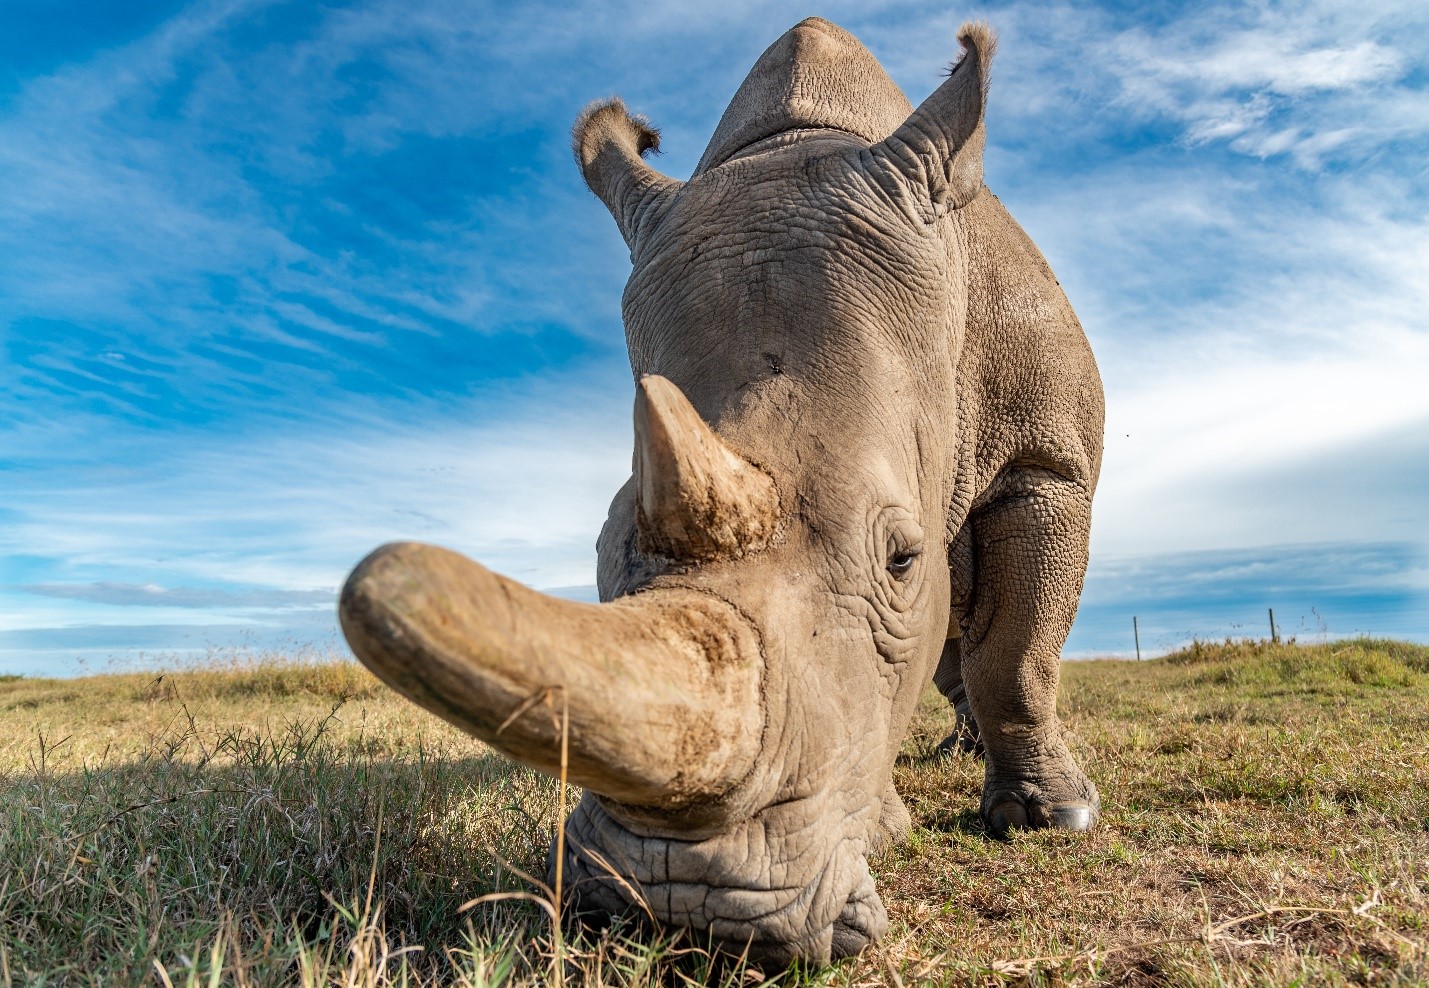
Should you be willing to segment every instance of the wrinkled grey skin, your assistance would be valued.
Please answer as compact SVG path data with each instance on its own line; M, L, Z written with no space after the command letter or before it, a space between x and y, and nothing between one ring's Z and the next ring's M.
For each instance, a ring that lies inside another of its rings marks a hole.
M907 832L910 817L891 784L892 766L922 690L931 678L958 709L966 746L980 745L987 763L980 812L996 836L1021 827L1089 828L1098 816L1098 793L1068 755L1055 712L1059 655L1080 595L1103 424L1102 388L1084 335L1046 261L982 182L986 87L995 38L983 24L961 29L965 54L951 75L916 111L852 35L813 18L790 30L761 57L728 109L694 176L684 184L659 175L641 158L658 137L615 100L590 107L575 125L574 148L587 183L609 208L631 250L623 317L637 386L634 477L616 496L599 540L599 606L540 596L446 549L407 542L377 549L352 572L339 603L343 629L356 655L395 689L517 759L587 788L566 826L563 888L588 912L644 911L661 923L690 927L768 963L851 956L881 936L888 921L868 866L869 855ZM549 714L557 708L569 713L569 762Z
M599 541L601 599L609 600L647 588L686 586L730 601L760 632L766 658L766 730L760 763L740 788L755 811L708 834L588 794L569 821L571 843L597 851L622 877L575 850L566 867L584 902L619 911L637 888L659 920L701 929L769 958L822 960L856 952L882 933L887 920L866 863L875 847L906 832L908 817L889 778L920 691L936 671L943 694L970 701L988 766L981 810L994 833L1025 826L1090 827L1098 811L1097 792L1066 752L1054 710L1059 656L1080 596L1103 425L1101 385L1085 337L1049 267L981 179L982 113L992 33L976 25L963 30L970 53L945 86L946 161L929 163L927 150L883 144L914 110L856 39L828 22L810 18L780 39L755 67L689 183L667 183L628 163L643 191L611 190L610 170L591 152L592 129L620 127L618 104L589 110L577 126L576 148L593 188L608 202L632 250L624 313L632 369L675 382L728 445L774 477L787 513L777 542L761 551L689 565L641 553L634 483L617 494ZM636 120L637 147L653 139Z

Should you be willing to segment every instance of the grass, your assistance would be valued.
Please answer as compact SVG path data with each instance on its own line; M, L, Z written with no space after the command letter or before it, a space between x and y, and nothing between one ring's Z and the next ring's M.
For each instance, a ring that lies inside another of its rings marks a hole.
M511 764L387 691L355 665L273 661L224 669L0 682L0 984L469 985L521 984L1054 985L1427 984L1429 973L1429 647L1361 639L1327 644L1201 643L1157 661L1067 663L1061 704L1075 752L1104 793L1104 821L1092 835L1026 834L1004 844L988 840L974 814L982 768L972 759L926 760L951 720L937 695L928 695L895 773L915 821L913 840L873 862L892 922L882 947L830 969L776 973L713 966L697 941L620 931L558 934L522 872L539 875L557 821L558 783Z

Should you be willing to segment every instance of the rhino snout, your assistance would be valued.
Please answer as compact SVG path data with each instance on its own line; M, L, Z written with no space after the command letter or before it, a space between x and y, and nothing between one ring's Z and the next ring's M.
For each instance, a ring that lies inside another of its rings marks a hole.
M588 920L636 915L661 926L683 927L711 937L723 952L768 964L785 965L797 959L819 963L854 955L883 936L888 917L867 864L868 843L865 835L830 826L820 813L824 801L817 796L772 806L744 822L705 840L688 840L630 829L616 819L599 798L587 793L567 822L564 883L571 907ZM846 821L850 830L861 830L860 821Z

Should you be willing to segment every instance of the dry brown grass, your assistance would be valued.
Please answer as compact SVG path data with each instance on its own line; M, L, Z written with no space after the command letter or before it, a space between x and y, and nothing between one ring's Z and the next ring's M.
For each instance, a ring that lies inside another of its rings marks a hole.
M556 938L542 907L518 896L460 909L482 894L531 892L516 870L538 874L557 816L558 785L498 757L387 691L354 665L271 662L254 667L0 684L0 984L166 983L287 984L750 984L762 979L738 967L713 973L699 945L612 932ZM1263 643L1205 644L1156 662L1075 662L1064 667L1063 710L1075 750L1104 793L1104 822L1092 835L1028 834L1004 844L988 840L975 816L979 763L925 759L951 722L939 698L929 695L896 772L917 825L912 841L874 863L893 922L884 946L849 964L769 978L777 984L861 985L1066 984L1200 985L1429 984L1429 649L1395 642L1344 642L1304 647Z

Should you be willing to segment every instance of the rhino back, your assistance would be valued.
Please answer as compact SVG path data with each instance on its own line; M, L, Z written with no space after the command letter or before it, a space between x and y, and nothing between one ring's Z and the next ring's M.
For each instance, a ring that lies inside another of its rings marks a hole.
M1012 467L1041 468L1094 490L1101 462L1104 407L1101 379L1084 331L1046 259L996 196L987 190L944 222L960 223L968 252L968 301L966 333L958 360L959 416L959 455L952 528L959 527L970 509L994 494L998 477Z

